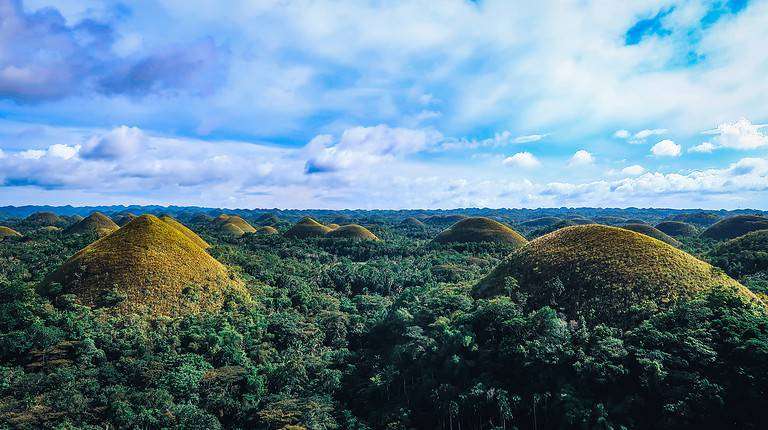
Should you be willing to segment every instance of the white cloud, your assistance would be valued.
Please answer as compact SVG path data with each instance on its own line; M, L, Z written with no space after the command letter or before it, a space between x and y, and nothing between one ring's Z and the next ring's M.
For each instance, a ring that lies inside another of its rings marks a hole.
M39 159L45 156L46 155L46 151L42 150L30 149L31 150L26 150L19 153L19 157L26 159Z
M656 156L661 157L678 157L681 153L681 146L668 139L665 139L655 144L651 149L651 153Z
M617 138L624 139L625 139L629 138L631 134L630 133L628 130L622 129L616 131L613 136Z
M134 155L139 152L144 142L145 137L142 131L136 127L129 127L124 125L116 128L102 135L93 137L84 144L81 151L82 158L103 159L118 159Z
M628 130L624 129L619 130L614 133L614 137L626 140L631 144L641 144L645 143L648 137L666 134L668 131L667 129L658 128L654 129L644 129L632 134Z
M54 144L49 147L47 151L47 155L67 160L75 157L80 149L80 145L71 146L63 144Z
M538 134L535 134L531 135L527 135L519 136L513 139L514 144L515 143L525 143L536 142L542 140L547 135Z
M620 172L626 175L637 176L642 174L645 172L645 168L639 165L633 165L625 167Z
M720 124L716 129L706 131L705 134L715 135L713 140L714 144L710 144L708 152L720 148L728 148L740 150L750 150L768 146L768 136L760 131L768 125L752 124L747 118L742 118L732 122Z
M634 136L635 139L642 140L655 135L661 135L666 133L668 131L665 129L643 129L645 130L638 131Z
M592 164L594 162L594 158L592 154L585 150L579 150L570 158L569 163L570 166L576 166Z
M688 152L695 153L709 153L713 152L716 148L717 147L710 142L704 142L688 149Z
M541 164L539 160L535 156L529 152L520 152L504 159L502 163L505 165L523 168L535 168Z

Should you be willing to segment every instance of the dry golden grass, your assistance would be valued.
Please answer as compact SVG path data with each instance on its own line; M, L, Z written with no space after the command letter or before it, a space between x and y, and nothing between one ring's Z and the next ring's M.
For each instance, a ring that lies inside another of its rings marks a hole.
M237 225L229 223L226 223L221 226L222 231L226 234L231 236L238 237L242 236L245 234L242 229L240 229Z
M278 234L278 230L271 226L264 226L257 229L255 234L260 235L267 235Z
M653 238L661 241L670 245L677 247L681 245L679 241L659 230L647 224L627 224L620 227L639 233L640 233Z
M174 227L152 215L142 215L112 234L97 241L75 254L47 279L47 283L58 282L69 292L73 293L86 305L98 305L108 298L123 297L112 304L117 312L175 316L202 311L217 311L227 296L233 294L248 297L242 282L230 276L226 268Z
M697 228L691 224L685 222L679 221L663 221L656 225L656 228L660 231L670 236L676 237L680 236L685 237L692 236L696 236L698 232Z
M536 306L550 305L565 313L570 319L582 315L597 321L618 321L634 305L646 305L662 307L681 299L690 297L701 291L720 286L733 289L752 300L758 300L751 292L716 268L674 247L649 237L626 229L596 225L566 227L541 237L516 250L488 276L475 287L474 295L484 297L503 293L509 279L516 281L519 290L527 294L531 305Z
M305 217L284 233L284 237L295 238L300 238L319 237L324 235L331 230L330 228L321 224L315 220L309 217Z
M175 219L167 215L160 218L163 221L167 223L176 229L197 245L204 249L210 248L209 244L193 231L186 226Z
M763 230L768 229L768 218L757 215L739 215L720 220L702 232L702 236L718 240L729 240L743 235L753 231Z
M426 227L425 223L414 217L408 217L400 222L400 225L406 227L420 228L424 228Z
M109 234L120 228L115 222L105 215L99 212L93 212L89 216L67 228L65 233L73 234L96 233L101 237Z
M238 216L231 216L227 219L226 223L235 225L241 229L245 233L255 233L256 229L252 226L245 220Z
M348 224L337 228L326 233L326 237L336 238L379 241L380 239L373 233L364 227L356 224Z
M0 239L2 239L8 237L23 237L20 233L13 229L6 226L0 226Z
M458 222L442 232L433 240L438 243L459 243L482 242L499 242L516 244L521 246L528 242L525 238L509 227L503 224L491 219L483 217L472 217Z
M340 225L335 223L332 223L327 225L327 227L331 229L336 229L340 227Z

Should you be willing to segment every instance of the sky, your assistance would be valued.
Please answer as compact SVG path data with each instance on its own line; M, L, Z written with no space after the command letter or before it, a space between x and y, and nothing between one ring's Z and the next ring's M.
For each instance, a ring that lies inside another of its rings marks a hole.
M347 208L376 209L488 207L595 207L768 208L768 0L647 1L369 0L232 0L220 2L191 0L0 0L0 205L168 204L236 208Z

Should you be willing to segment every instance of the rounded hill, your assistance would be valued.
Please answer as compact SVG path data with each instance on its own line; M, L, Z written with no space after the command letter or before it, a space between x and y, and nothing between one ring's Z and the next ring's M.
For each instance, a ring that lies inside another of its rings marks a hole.
M621 322L634 305L664 307L680 299L691 297L697 293L718 286L735 289L750 299L757 300L752 293L718 269L670 245L626 229L597 225L585 225L568 227L541 237L516 250L488 276L475 286L474 295L482 297L511 293L506 290L507 286L528 295L528 304L534 307L549 305L566 314L569 319L577 319L580 315L593 322Z
M273 213L265 213L260 216L256 220L259 225L266 226L272 226L277 225L280 221L278 217Z
M123 313L151 313L157 315L181 315L192 312L218 310L229 293L247 295L241 283L231 278L226 268L174 227L152 215L142 215L114 233L95 242L75 254L47 279L46 283L57 282L64 286L64 291L75 294L82 303L91 306L110 306Z
M656 229L670 236L677 237L683 237L696 236L698 232L697 228L693 225L685 222L679 221L663 221L656 225Z
M125 225L137 217L135 214L128 212L126 213L120 213L113 217L114 222L119 226L123 226Z
M69 234L79 234L94 233L100 236L105 236L119 229L119 226L107 216L99 212L93 212L89 216L67 228L65 232Z
M20 233L13 229L9 227L5 226L0 226L0 240L10 237L23 237Z
M193 242L199 246L204 249L210 248L210 245L192 230L172 217L167 215L160 218L162 221L167 223L180 232L189 239Z
M549 217L541 217L528 220L521 222L520 225L529 228L536 228L547 227L558 223L563 221L563 219L557 217L553 217L547 216Z
M239 216L231 216L227 218L225 224L234 225L241 229L245 233L255 233L256 229L252 226L249 223Z
M278 234L278 230L275 228L271 226L265 226L258 228L255 233L255 234L260 235L269 235Z
M441 226L451 225L455 223L468 218L467 216L458 214L453 214L449 215L435 215L424 218L423 223L431 225L443 225Z
M426 227L425 223L414 217L408 217L401 221L399 225L403 227L417 228L421 229Z
M696 212L692 213L687 213L677 214L672 216L667 219L673 221L679 221L701 226L708 226L714 224L722 218L718 215L713 213L707 212Z
M768 218L758 215L739 215L720 220L701 233L702 236L718 240L729 240L743 235L753 231L763 230L768 229Z
M306 238L323 236L331 230L330 228L321 224L315 220L309 217L302 218L302 220L295 224L288 230L284 234L285 237L294 238Z
M56 214L52 212L36 212L26 217L25 221L31 224L38 226L43 226L56 225L62 223L64 220Z
M492 242L509 243L519 245L525 244L527 240L514 230L507 226L494 220L483 217L473 217L462 220L440 233L433 241L444 244L451 243Z
M380 240L377 236L365 227L355 224L349 224L347 225L341 226L326 233L326 237L360 240L371 240L376 241Z
M761 271L768 270L768 229L751 232L721 244L712 252L710 256L713 263L723 268L733 276L739 276L750 275Z
M647 224L629 224L621 226L622 228L646 235L653 238L661 241L673 246L680 246L680 242L672 237L666 234L652 226Z

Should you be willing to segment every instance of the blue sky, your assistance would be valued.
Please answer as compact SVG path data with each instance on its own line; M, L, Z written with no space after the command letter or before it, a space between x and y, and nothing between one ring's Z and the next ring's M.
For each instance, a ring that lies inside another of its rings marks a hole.
M557 207L562 206L768 208L768 60L768 1L474 1L301 1L279 0L211 2L174 0L154 1L0 0L0 204L169 204L232 207L353 208Z

